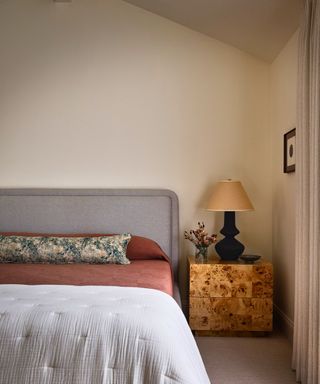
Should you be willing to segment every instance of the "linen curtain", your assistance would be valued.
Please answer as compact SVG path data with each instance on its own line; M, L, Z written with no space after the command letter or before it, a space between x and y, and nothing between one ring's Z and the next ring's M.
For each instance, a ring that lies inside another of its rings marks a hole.
M297 197L296 244L296 276L293 359L293 367L296 371L297 380L305 384L320 384L320 349L319 345L320 327L319 315L320 311L320 253L319 249L320 241L320 210L319 206L320 194L320 159L319 155L320 149L320 2L316 0L306 0L303 18L300 33L298 67L298 110L296 139Z

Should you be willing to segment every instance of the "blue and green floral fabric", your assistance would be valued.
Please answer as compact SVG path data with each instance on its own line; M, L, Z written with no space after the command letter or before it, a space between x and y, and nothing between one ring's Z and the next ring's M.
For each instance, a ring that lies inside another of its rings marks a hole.
M131 234L123 234L121 235L90 237L57 237L8 236L0 235L0 263L46 263L57 264L80 263L103 264L111 263L114 264L131 264L126 255L127 246L131 238Z

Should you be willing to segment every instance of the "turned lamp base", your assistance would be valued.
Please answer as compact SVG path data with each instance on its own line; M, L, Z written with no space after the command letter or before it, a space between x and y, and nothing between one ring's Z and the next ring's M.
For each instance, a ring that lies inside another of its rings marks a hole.
M224 216L224 226L220 232L222 234L225 236L222 240L218 242L215 246L216 251L222 260L226 260L230 261L233 260L237 260L241 256L245 249L244 245L234 237L239 234L239 230L235 226L235 211L225 211Z

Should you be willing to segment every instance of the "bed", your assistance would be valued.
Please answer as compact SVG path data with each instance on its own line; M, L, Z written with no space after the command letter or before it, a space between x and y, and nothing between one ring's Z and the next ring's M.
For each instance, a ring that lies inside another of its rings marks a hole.
M130 266L106 265L16 265L0 264L0 384L73 383L114 383L164 383L207 384L209 380L191 332L179 306L181 302L178 285L178 199L172 191L139 189L60 190L36 189L2 189L0 193L0 232L62 234L128 233L154 240L170 259L171 264L165 275L173 274L172 287L162 281L155 287L152 282L169 264L164 260L132 260ZM129 278L122 278L122 272L130 267ZM150 262L158 265L149 267Z

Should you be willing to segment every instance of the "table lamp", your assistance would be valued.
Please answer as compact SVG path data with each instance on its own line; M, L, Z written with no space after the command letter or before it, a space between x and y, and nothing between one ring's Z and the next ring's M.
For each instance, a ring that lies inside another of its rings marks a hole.
M211 196L207 210L212 211L224 211L224 225L220 233L224 235L225 237L217 243L215 247L216 251L222 260L237 260L244 250L245 246L234 237L240 233L235 224L235 211L245 211L254 210L254 208L240 181L228 179L219 181L216 185Z

